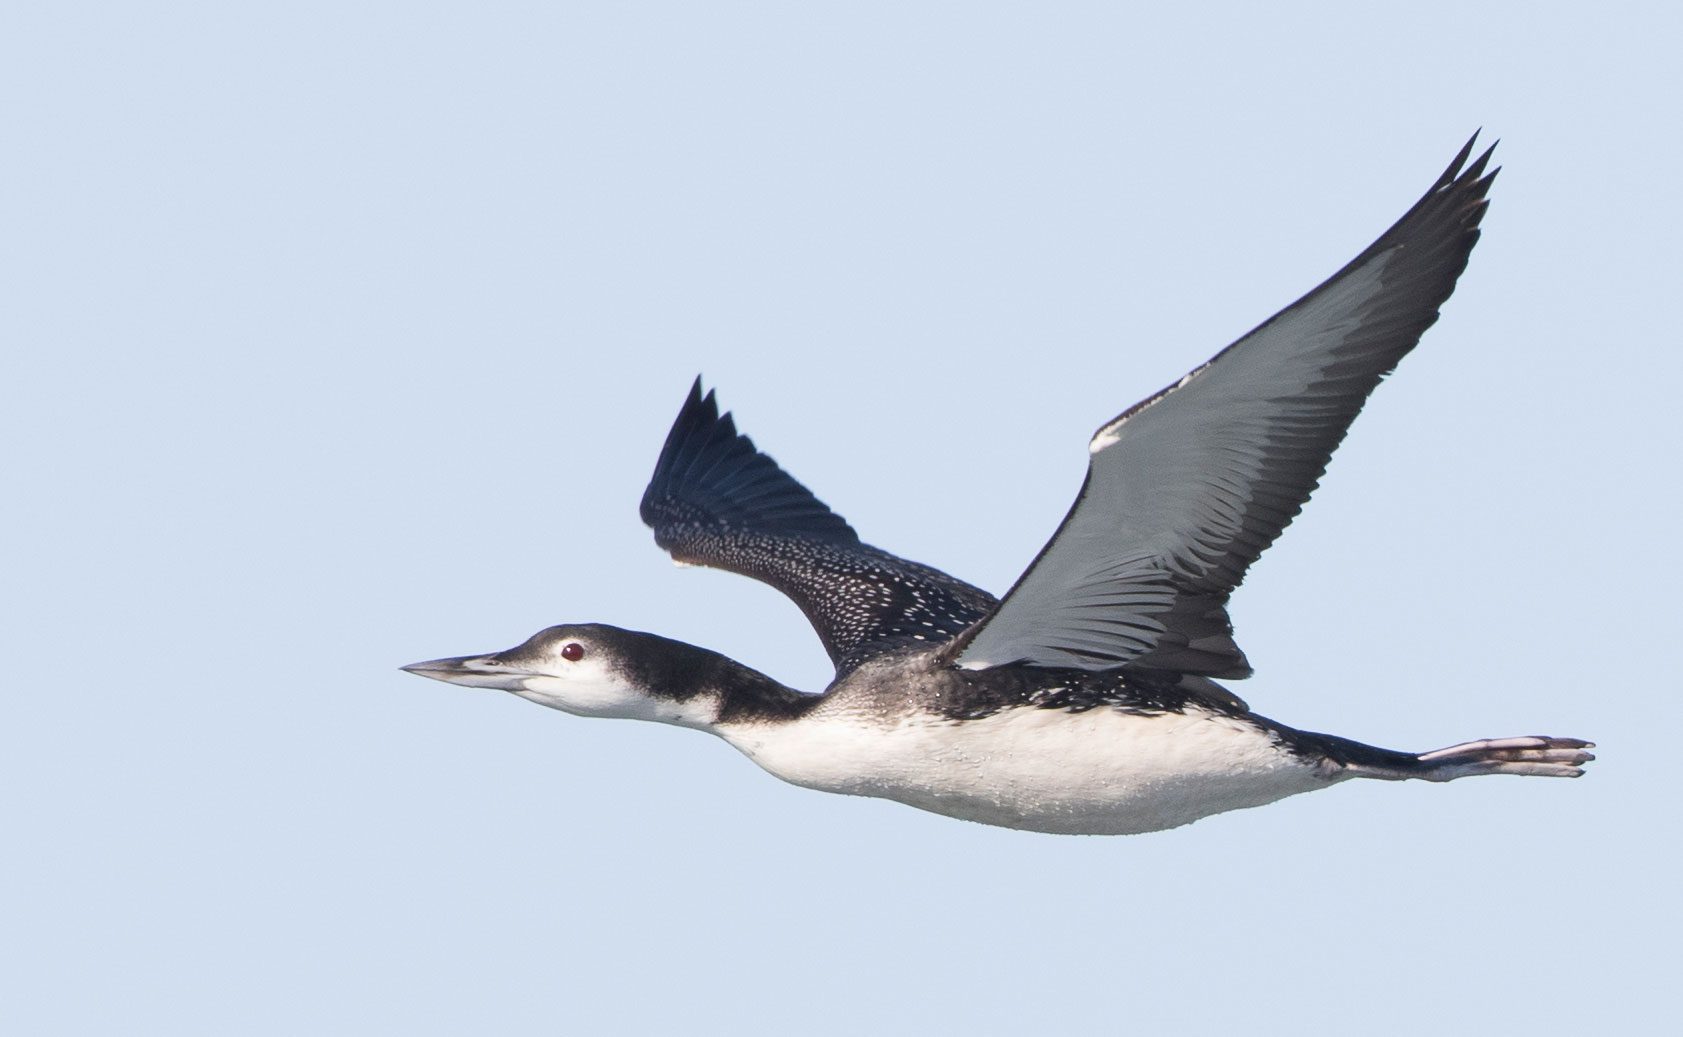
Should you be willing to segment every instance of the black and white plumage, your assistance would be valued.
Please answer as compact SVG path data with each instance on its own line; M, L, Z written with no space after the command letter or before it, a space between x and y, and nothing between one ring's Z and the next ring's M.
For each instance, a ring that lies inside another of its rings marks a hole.
M759 578L789 596L811 621L836 667L836 679L822 695L804 695L719 654L664 638L595 624L554 627L505 652L414 664L413 672L462 685L500 688L571 713L659 720L715 732L784 780L822 790L882 797L984 823L1051 832L1124 833L1161 829L1358 777L1442 780L1489 773L1579 776L1591 742L1543 736L1482 740L1418 755L1294 729L1255 714L1216 680L1249 677L1251 666L1234 641L1226 603L1248 568L1300 510L1367 396L1436 319L1476 243L1494 172L1469 142L1421 200L1379 239L1333 277L1171 386L1101 427L1091 441L1088 477L1063 524L1004 598L862 542L852 528L739 432L697 379L667 439L641 505L641 516L674 559Z

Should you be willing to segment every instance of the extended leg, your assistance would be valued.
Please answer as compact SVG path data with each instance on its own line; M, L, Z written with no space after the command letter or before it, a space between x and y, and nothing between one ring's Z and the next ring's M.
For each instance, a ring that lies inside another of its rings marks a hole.
M1418 755L1420 771L1406 776L1435 781L1447 781L1466 776L1482 774L1512 774L1566 777L1577 777L1583 774L1582 765L1595 759L1594 755L1586 750L1594 747L1594 743L1578 739L1540 736L1528 736L1468 742Z
M1524 736L1472 741L1417 755L1386 750L1358 752L1342 747L1342 775L1390 780L1417 779L1441 782L1474 775L1507 774L1561 777L1577 777L1583 774L1582 765L1596 758L1588 750L1595 744L1581 739L1541 736Z

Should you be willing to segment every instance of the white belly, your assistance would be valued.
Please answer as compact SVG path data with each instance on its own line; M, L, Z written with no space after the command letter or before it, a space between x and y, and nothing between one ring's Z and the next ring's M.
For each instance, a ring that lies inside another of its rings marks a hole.
M1057 833L1126 834L1172 828L1214 813L1262 804L1329 784L1312 763L1287 752L1272 735L1235 718L1191 708L1186 713L1140 716L1102 707L1079 714L1021 706L979 720L953 721L924 718L888 725L844 713L817 713L785 726L727 730L719 732L768 771L791 783L824 791L881 797L938 813L1004 827Z

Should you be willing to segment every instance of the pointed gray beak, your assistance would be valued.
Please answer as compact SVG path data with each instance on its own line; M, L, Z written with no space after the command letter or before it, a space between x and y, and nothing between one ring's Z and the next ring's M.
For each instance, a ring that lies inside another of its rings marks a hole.
M531 676L531 672L501 663L496 655L446 658L419 662L400 667L405 671L429 678L463 686L512 690L520 679Z
M404 671L438 679L447 679L447 675L462 671L465 664L478 657L455 657L424 661L406 665L400 668Z

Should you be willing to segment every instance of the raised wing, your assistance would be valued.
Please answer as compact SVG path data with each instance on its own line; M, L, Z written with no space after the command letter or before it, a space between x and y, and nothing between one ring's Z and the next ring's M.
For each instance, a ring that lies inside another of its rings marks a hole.
M998 604L990 594L929 567L905 560L861 542L852 528L736 430L730 414L720 415L713 392L702 393L698 378L666 440L640 508L642 520L654 530L656 542L678 561L709 566L756 578L780 590L797 604L816 629L840 676L868 659L899 646L946 642L978 621Z
M1474 142L1470 140L1424 197L1367 250L1327 281L1169 387L1099 429L1091 442L1089 476L1064 522L995 612L951 647L947 656L968 669L1015 663L1096 669L1132 664L1220 678L1248 677L1251 667L1234 641L1225 603L1249 567L1299 512L1368 395L1434 321L1468 260L1496 170L1485 176L1490 150L1464 168Z

